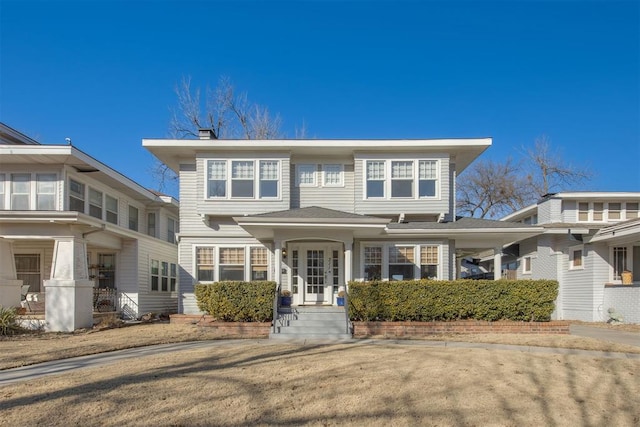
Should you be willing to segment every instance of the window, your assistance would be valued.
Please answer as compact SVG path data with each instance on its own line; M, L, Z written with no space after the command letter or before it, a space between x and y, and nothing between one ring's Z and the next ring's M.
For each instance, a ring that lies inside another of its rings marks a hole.
M364 280L367 281L381 280L382 276L382 247L376 246L368 246L364 248Z
M118 200L115 198L105 194L106 216L106 221L118 225Z
M414 257L414 247L397 247L393 246L389 248L389 280L409 280L414 279L414 272L415 268Z
M436 197L437 181L437 160L421 160L419 163L419 198Z
M102 220L103 193L90 187L89 190L89 215Z
M639 204L636 202L632 203L626 203L626 219L637 218L639 209L638 210Z
M156 237L156 213L154 212L150 212L147 216L147 233L149 236Z
M532 260L530 256L527 256L523 258L523 274L531 274L532 268Z
M168 262L161 262L161 291L166 292L169 290L168 284L169 280L169 266Z
M159 280L160 282L159 273L159 261L157 260L151 260L151 291L158 291L159 289Z
M175 237L176 229L176 223L175 219L172 218L168 218L168 224L167 229L168 227L167 234L167 241L171 243L176 243Z
M259 184L260 198L278 198L279 166L279 162L274 160L263 160L259 162L260 166L260 182Z
M12 174L11 195L11 210L30 210L30 194L31 178L30 174Z
M581 202L579 203L578 204L578 221L588 221L589 219L589 204L585 202Z
M219 281L244 281L244 248L219 248Z
M84 213L85 189L84 184L78 182L70 178L69 183L69 210Z
M139 212L137 208L131 205L129 205L129 229L134 231L138 231L138 218Z
M292 278L291 276L292 290L292 294L298 294L298 287L299 281L298 283L299 271L299 255L298 250L293 250L291 256L291 270Z
M0 210L6 209L5 208L5 174L0 174Z
M438 246L420 246L420 259L421 279L438 279Z
M323 186L332 187L340 187L344 185L343 176L343 165L339 164L325 164L322 166L323 172Z
M226 197L226 161L222 160L213 160L208 162L208 182L207 197L212 198L216 198L218 197L222 198Z
M268 258L267 249L263 247L251 247L251 281L262 281L267 280Z
M196 247L196 277L198 281L210 282L214 281L214 247Z
M17 280L22 280L24 285L30 286L28 292L40 292L41 290L40 254L16 254L14 255L17 278Z
M583 267L583 250L582 248L579 248L575 249L571 249L570 252L570 269L582 269Z
M254 165L253 161L232 161L231 197L236 198L254 198Z
M598 202L593 204L593 220L596 221L603 221L603 213L604 205L602 202Z
M55 203L56 183L57 179L55 174L36 174L36 202L37 210L55 210Z
M627 247L613 247L613 280L621 280L621 276L622 272L628 269L627 264Z
M381 198L385 197L385 161L366 161L366 198Z
M611 220L616 220L621 219L621 203L609 203L608 206L608 219Z
M307 186L316 186L316 171L317 167L316 164L297 164L296 167L296 185L300 187Z
M413 161L391 161L391 198L413 198Z
M171 263L170 266L170 289L171 293L176 291L177 279L177 266L175 263Z

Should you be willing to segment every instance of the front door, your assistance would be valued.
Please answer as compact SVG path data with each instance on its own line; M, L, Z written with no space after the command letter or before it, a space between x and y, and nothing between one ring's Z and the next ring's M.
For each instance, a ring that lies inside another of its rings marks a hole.
M342 279L342 271L341 244L335 243L307 243L290 245L294 256L294 264L292 273L294 286L298 293L294 298L294 302L298 304L334 304L339 284Z

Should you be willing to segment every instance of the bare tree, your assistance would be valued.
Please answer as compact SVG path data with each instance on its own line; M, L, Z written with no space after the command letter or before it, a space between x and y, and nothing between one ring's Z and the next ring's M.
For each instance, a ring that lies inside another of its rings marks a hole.
M459 177L457 187L457 209L460 214L482 218L497 218L530 205L552 191L561 191L589 180L593 174L586 169L577 168L564 161L559 150L551 150L550 141L545 135L536 139L533 147L522 149L523 159L517 162L510 158L502 163L481 160L477 161Z
M550 140L545 134L535 139L534 147L522 148L528 166L529 174L527 178L531 187L533 192L539 196L542 196L556 190L560 190L584 183L592 178L594 174L585 167L581 168L574 166L570 163L565 162L559 149L552 150Z
M272 116L267 108L249 101L246 93L236 94L234 87L228 77L221 77L217 85L214 89L207 87L203 99L200 88L192 88L190 77L183 77L175 88L177 103L176 107L171 110L171 117L169 127L169 133L172 138L185 139L197 137L200 129L210 129L214 139L275 139L284 137L281 131L282 120L279 115ZM177 180L176 174L158 160L151 170L154 179L158 184L158 191L163 191Z
M495 218L523 207L530 196L527 189L527 182L520 174L520 164L509 158L504 162L497 162L489 160L478 160L467 170L459 178L457 189L457 210L459 214L481 218Z

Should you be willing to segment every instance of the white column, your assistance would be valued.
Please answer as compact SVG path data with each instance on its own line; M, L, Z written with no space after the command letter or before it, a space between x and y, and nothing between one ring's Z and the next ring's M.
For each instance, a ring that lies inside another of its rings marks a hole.
M353 261L353 242L344 242L344 276L345 284L349 284L349 281L353 280L353 273L352 269Z
M23 281L17 279L12 242L0 237L0 306L5 308L16 307L20 307L21 297L21 288Z
M494 248L494 280L498 280L501 279L501 268L502 248L500 247L496 247L498 248Z
M89 280L88 275L86 247L86 241L73 237L56 238L51 270L51 280L44 280L45 292L45 313L46 329L50 331L70 332L80 328L93 327L93 281Z
M456 270L454 277L454 278L459 279L463 278L462 277L461 272L462 274L462 258L460 257L455 257L455 254L454 256L455 258Z
M275 244L274 253L275 257L274 264L274 276L273 280L278 284L281 284L282 277L281 273L282 259L282 240L275 240Z

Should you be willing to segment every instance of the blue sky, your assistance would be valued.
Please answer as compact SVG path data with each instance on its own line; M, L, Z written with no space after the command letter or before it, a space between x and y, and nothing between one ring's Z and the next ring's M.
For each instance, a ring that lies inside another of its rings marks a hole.
M167 137L171 108L175 106L174 86L186 75L198 86L215 85L221 76L228 76L239 91L247 91L249 99L282 116L285 132L290 138L304 121L312 138L396 138L493 137L493 145L482 157L500 161L545 134L568 162L591 169L597 176L583 189L603 191L640 191L640 1L364 1L234 2L212 1L60 1L0 0L0 120L45 144L62 143L69 136L73 144L145 186L156 187L149 173L154 159L141 145L141 139Z

